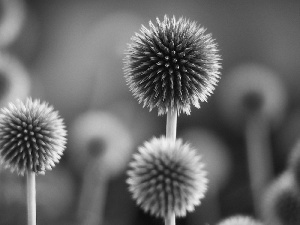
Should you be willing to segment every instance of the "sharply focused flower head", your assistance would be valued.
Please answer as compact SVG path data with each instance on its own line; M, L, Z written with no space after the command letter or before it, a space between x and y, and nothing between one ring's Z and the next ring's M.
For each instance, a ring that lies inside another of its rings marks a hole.
M210 34L205 34L206 29L184 18L179 18L177 21L175 17L170 18L165 16L163 22L157 18L155 23L149 22L149 28L142 26L141 30L132 37L132 41L127 50L126 54L124 71L127 83L134 96L147 107L151 110L157 106L159 114L165 114L170 108L175 109L180 112L190 113L190 106L191 104L198 108L200 107L200 102L206 101L208 96L211 95L218 82L220 65L220 57L218 54L217 45Z
M164 217L172 213L180 217L185 216L187 211L193 211L195 206L200 204L200 200L204 197L207 187L206 173L203 169L203 165L199 157L193 149L187 144L182 144L181 139L174 142L164 137L159 138L154 138L139 148L139 153L135 154L133 160L130 164L131 169L128 172L129 177L127 181L129 185L129 189L137 203L144 210L158 217Z
M217 224L219 225L262 225L262 223L256 220L249 216L237 215L236 216L232 216L223 220L222 221Z
M288 171L285 172L271 184L269 188L268 188L264 197L263 208L263 213L264 219L268 224L277 225L296 225L300 224L300 195L299 190L296 185L293 174Z
M18 100L15 104L10 103L8 107L1 110L0 119L0 158L2 163L12 171L15 171L19 174L23 175L28 170L38 173L43 173L47 170L49 170L58 163L65 148L66 140L66 133L65 126L62 119L59 117L58 112L53 110L53 107L44 102L42 102L29 98L24 102Z

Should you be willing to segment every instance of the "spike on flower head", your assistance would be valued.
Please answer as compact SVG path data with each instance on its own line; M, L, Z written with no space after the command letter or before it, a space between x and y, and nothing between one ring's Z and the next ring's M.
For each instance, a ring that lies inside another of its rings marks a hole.
M299 191L295 183L294 176L290 171L287 171L278 178L271 185L267 190L264 199L263 206L263 210L264 220L269 224L274 224L295 225L300 224L300 198Z
M207 187L206 173L203 169L203 165L196 153L188 144L182 144L181 139L174 142L166 138L163 137L159 138L154 138L139 148L139 153L135 155L133 160L130 164L131 169L128 172L129 177L127 181L129 185L129 189L137 203L144 210L158 217L164 217L172 213L180 217L185 216L187 211L193 211L195 206L200 204L200 200L204 197Z
M262 225L262 223L256 220L249 216L239 215L235 215L237 216L232 216L223 220L222 221L217 224L219 225Z
M177 21L174 16L171 18L165 16L163 22L157 18L155 23L149 22L149 28L142 26L140 33L136 33L132 38L132 42L129 46L126 53L124 70L127 83L134 96L147 107L151 110L157 106L159 114L165 114L170 109L175 109L180 112L190 113L190 106L191 104L198 108L200 107L200 102L206 101L208 96L211 95L218 82L220 65L220 57L218 54L217 45L211 35L205 33L206 29L184 18L179 18Z
M44 102L42 102L29 98L24 102L18 100L16 104L10 103L8 107L1 110L0 119L0 157L3 164L12 171L15 171L19 174L23 175L28 170L38 173L43 173L47 170L49 170L58 163L65 148L66 140L66 133L65 126L62 119L59 117L58 112L53 110L53 107Z

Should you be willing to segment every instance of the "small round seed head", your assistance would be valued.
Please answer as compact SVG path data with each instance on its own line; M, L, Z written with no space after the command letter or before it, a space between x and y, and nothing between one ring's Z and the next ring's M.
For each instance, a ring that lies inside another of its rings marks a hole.
M17 100L16 104L10 103L8 107L1 110L0 119L0 152L1 162L12 171L15 171L19 174L24 175L25 172L29 170L38 173L43 173L47 170L50 170L58 163L65 148L66 140L66 133L65 126L62 119L59 117L58 112L53 110L53 107L44 102L40 102L40 100L33 100L29 98L24 102Z
M296 225L300 224L300 194L295 184L293 174L289 171L284 172L279 178L275 180L267 190L264 197L263 208L263 213L264 219L267 224L278 225Z
M149 29L142 25L141 31L131 38L132 42L128 47L126 54L124 70L127 83L134 96L138 101L151 110L156 107L158 108L158 114L165 114L171 108L184 113L189 114L191 104L198 108L200 107L199 101L206 101L208 96L211 95L219 80L220 58L218 54L217 45L210 34L205 34L206 29L184 18L179 18L177 21L174 16L171 18L165 16L163 22L156 18L156 23L149 22Z
M204 197L207 187L206 173L203 169L203 165L198 155L197 157L195 150L190 148L189 144L182 144L182 140L171 141L162 136L161 138L154 138L139 148L139 152L133 156L133 160L130 164L131 169L128 172L129 177L127 181L129 185L129 189L137 203L144 211L149 212L157 217L165 217L171 213L175 213L175 215L181 217L185 216L187 211L193 211L195 206L200 204L200 200Z
M262 223L249 216L239 215L235 215L237 216L232 216L223 220L222 221L217 224L219 225L262 225Z

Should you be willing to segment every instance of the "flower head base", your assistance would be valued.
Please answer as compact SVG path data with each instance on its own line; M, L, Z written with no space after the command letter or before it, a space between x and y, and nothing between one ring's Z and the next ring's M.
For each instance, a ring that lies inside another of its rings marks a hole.
M217 83L220 75L219 70L221 67L219 63L220 57L218 54L217 45L212 38L210 34L205 34L205 29L195 23L183 18L176 20L175 17L169 18L165 16L163 22L156 18L156 23L149 22L150 29L143 26L140 30L141 34L136 33L132 38L132 42L129 46L126 54L124 71L127 83L136 98L151 110L157 106L159 114L165 114L170 108L175 109L180 112L190 113L190 106L191 104L198 108L200 107L199 101L206 101L208 96L212 94L214 87Z
M217 224L220 225L262 225L262 223L248 216L238 215L234 216L232 216L228 218L225 219L219 223Z
M203 169L203 165L193 149L187 144L182 144L181 139L174 142L162 137L160 138L154 138L139 148L139 153L134 156L134 160L130 164L131 169L128 171L129 178L126 182L130 185L129 189L132 193L133 197L142 208L144 210L158 217L164 217L172 213L180 217L185 216L187 211L193 211L195 206L200 204L200 200L204 197L207 187L206 173Z
M18 101L14 104L10 103L9 107L1 109L0 122L0 152L1 162L12 171L15 171L19 174L23 175L28 170L38 173L43 173L55 166L55 163L58 163L61 156L65 148L66 140L66 133L65 126L57 111L53 111L53 107L44 102L37 100L32 101L29 97L25 102Z

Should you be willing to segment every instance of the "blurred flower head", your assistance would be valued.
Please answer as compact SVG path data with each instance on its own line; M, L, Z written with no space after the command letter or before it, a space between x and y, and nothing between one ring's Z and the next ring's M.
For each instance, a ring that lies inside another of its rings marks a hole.
M275 124L282 120L287 104L287 94L284 85L276 73L265 66L253 63L245 63L247 64L242 64L234 68L223 81L222 85L220 87L219 98L219 103L221 114L227 122L236 127L240 127L244 122L244 118L254 113L259 113L267 118Z
M181 140L172 141L164 137L159 138L152 138L149 142L145 142L143 146L139 147L139 152L133 156L133 160L130 164L130 169L128 172L129 177L126 182L129 184L129 189L137 203L144 210L158 217L164 217L172 213L180 217L185 216L187 212L193 211L195 206L200 204L200 200L204 197L207 187L206 173L203 169L201 158L197 155L195 150L190 148L189 144L183 144Z
M256 220L249 216L240 215L236 215L225 219L218 223L217 225L263 225L262 223Z
M176 19L174 15L172 18L165 16L162 22L157 18L155 23L149 22L149 28L142 26L140 33L136 33L132 38L126 53L124 70L127 83L134 96L138 101L151 110L157 106L159 114L164 114L171 108L184 113L189 114L191 104L198 108L200 107L199 101L203 102L206 101L208 96L212 94L215 87L217 85L220 73L220 57L218 54L217 45L210 34L205 34L206 29L187 19L183 18Z
M5 106L8 102L13 101L18 98L23 100L29 94L30 90L31 83L30 78L25 68L17 59L10 55L6 53L0 52L0 107Z
M22 28L26 15L26 9L25 2L21 0L0 0L1 17L0 20L0 48L6 47L12 43L18 36Z
M286 171L270 185L265 194L263 201L263 206L262 210L264 219L267 224L278 225L295 225L300 224L300 194L295 182L293 174L288 171Z
M75 168L82 169L91 157L95 158L95 156L101 156L101 163L106 164L101 168L106 168L106 173L110 176L114 176L120 174L126 166L131 156L133 149L133 143L131 133L121 120L118 117L111 113L103 111L89 111L83 114L82 114L74 121L70 131L70 140L71 148L70 155L71 162Z
M29 98L24 102L17 100L15 104L11 103L7 108L2 108L0 116L0 153L1 161L5 167L9 168L12 172L15 171L19 174L23 175L28 170L38 173L43 173L47 170L51 170L60 159L65 148L66 140L66 133L65 126L57 111L54 111L53 107L48 105L48 103Z

